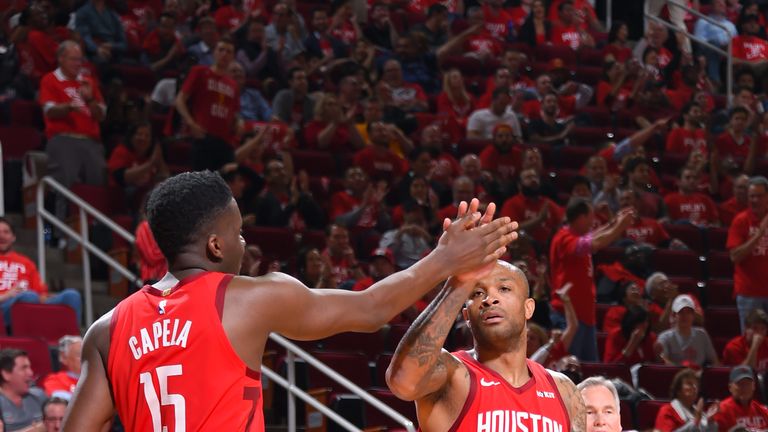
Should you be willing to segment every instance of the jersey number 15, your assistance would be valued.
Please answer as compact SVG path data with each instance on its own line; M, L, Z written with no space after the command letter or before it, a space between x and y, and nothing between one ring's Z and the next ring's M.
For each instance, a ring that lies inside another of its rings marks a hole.
M175 432L186 432L186 419L185 398L179 394L168 394L168 377L182 375L182 364L171 365L157 367L155 371L160 391L160 400L155 389L151 372L145 372L140 374L140 383L143 384L144 395L150 411L153 427L153 432L168 432L167 426L162 426L162 419L160 409L161 403L163 406L174 405L175 417L174 415Z

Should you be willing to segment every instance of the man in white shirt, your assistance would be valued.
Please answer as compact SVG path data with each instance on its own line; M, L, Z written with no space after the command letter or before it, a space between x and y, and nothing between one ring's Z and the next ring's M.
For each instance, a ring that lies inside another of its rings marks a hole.
M516 114L512 108L514 97L510 92L508 88L498 88L492 92L492 99L490 107L474 111L469 117L467 125L467 137L474 139L492 139L495 126L502 123L508 124L513 130L518 141L522 141L522 132L520 124Z

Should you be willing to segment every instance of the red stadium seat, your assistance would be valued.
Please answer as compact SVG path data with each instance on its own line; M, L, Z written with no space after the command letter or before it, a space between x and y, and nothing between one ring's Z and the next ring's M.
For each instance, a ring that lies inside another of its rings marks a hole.
M663 272L670 276L682 276L691 277L698 280L702 279L702 267L698 254L688 251L656 249L651 257L652 266L655 270Z
M174 140L168 142L165 147L166 151L166 162L169 166L172 172L180 172L191 170L192 166L192 146L191 142L183 140ZM177 169L174 171L172 167Z
M696 252L701 254L705 253L705 246L702 229L692 225L684 224L664 224L664 228L669 234L671 238L675 238L680 240L684 243L691 249Z
M288 260L295 257L297 250L296 246L295 235L291 230L283 228L264 227L256 226L249 226L244 228L243 235L247 244L254 244L259 246L265 255L275 259L284 260Z
M707 399L715 399L722 400L730 396L729 388L729 376L731 367L705 367L701 376L701 396ZM756 390L755 395L758 395L760 392Z
M633 382L630 371L628 366L624 364L614 363L590 362L581 362L581 369L583 377L585 378L593 376L603 376L609 378L619 378L630 384Z
M14 348L26 351L30 359L31 365L35 376L40 379L51 373L53 371L50 351L47 344L42 340L37 338L23 337L12 337L4 336L0 338L0 349L10 348Z
M70 307L62 305L15 303L11 309L11 329L14 336L23 337L40 338L52 346L57 345L60 338L66 335L80 335L80 330L75 311Z
M35 128L42 131L44 128L43 114L42 109L36 101L30 101L22 99L14 99L11 103L10 111L11 124L15 126L27 126Z
M604 61L605 55L603 50L594 48L581 48L577 53L577 59L579 64L585 66L602 67Z
M331 153L323 151L301 150L294 149L290 151L293 159L295 172L302 170L306 171L309 176L319 176L336 177L336 165Z
M586 106L579 109L579 114L585 114L589 116L592 120L592 124L597 125L611 125L611 114L609 110L605 108L601 107L591 106Z
M325 232L316 230L306 230L301 235L301 245L305 247L312 247L316 248L320 251L323 251L326 247L326 237Z
M657 414L661 407L667 404L669 402L658 400L640 400L636 408L636 416L635 414L637 430L644 431L653 429Z
M726 244L728 233L728 228L708 228L706 231L707 248L711 251L726 251Z
M2 156L4 160L13 159L21 160L27 151L41 150L43 138L40 132L36 128L29 126L17 126L0 126L0 143L2 143Z
M370 360L374 360L378 354L384 350L385 333L384 329L372 334L349 332L342 333L317 341L318 348L327 351L331 351L355 353L364 353Z
M709 306L735 306L736 304L733 295L733 281L728 279L709 279L706 283L703 291L705 303Z
M732 279L734 275L734 266L731 260L728 252L710 252L707 257L706 266L708 278Z
M556 159L556 164L559 168L577 170L584 166L590 157L594 155L595 151L593 147L579 146L567 146L559 149L553 149L553 155Z
M561 59L566 67L572 67L576 65L577 59L575 51L569 47L564 46L550 45L543 44L545 45L538 45L534 52L534 61L546 63L554 59Z
M678 285L678 292L681 294L692 294L699 298L701 297L701 292L700 285L703 285L703 283L693 278L676 276L672 276L668 278L672 283Z
M638 387L643 389L656 398L664 398L669 397L669 387L672 380L676 373L683 369L682 367L644 364L638 369Z
M741 333L740 323L738 311L735 307L708 307L705 312L705 328L711 337L733 337Z
M579 127L574 127L569 136L571 143L575 145L581 145L595 149L599 147L610 139L609 135L612 131L605 127L585 127L581 126Z
M598 353L604 353L605 351L605 346L608 334L607 332L598 331L596 335L598 351Z
M632 406L629 401L621 400L620 403L620 411L622 430L627 430L627 431L635 429L634 424L635 423L633 410Z
M575 71L575 81L592 86L597 86L603 76L603 71L601 67L585 66L578 66Z
M417 420L415 406L415 402L405 401L398 398L385 388L372 388L368 390L370 394L380 400L393 409L417 425ZM367 428L381 426L385 426L390 430L403 428L403 426L371 405L365 403L365 421Z
M374 385L380 387L386 387L386 371L391 361L393 354L389 353L381 353L377 358L375 363L374 380Z

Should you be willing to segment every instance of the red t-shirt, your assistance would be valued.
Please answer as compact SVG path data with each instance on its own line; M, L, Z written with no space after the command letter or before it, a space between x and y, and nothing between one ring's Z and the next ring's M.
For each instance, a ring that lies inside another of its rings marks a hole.
M318 137L321 131L327 127L328 123L317 120L312 120L304 126L304 139L306 147L309 149L326 151L335 153L344 152L350 152L355 149L350 141L350 127L345 124L337 126L331 139L327 146L324 149L319 147Z
M582 43L581 34L578 28L574 26L566 26L554 25L551 32L550 41L554 46L566 46L576 50L580 47Z
M735 216L739 213L748 209L748 205L738 203L735 197L731 197L730 199L721 203L718 208L718 213L719 213L721 222L723 226L730 226Z
M669 235L661 224L655 219L644 217L640 217L636 222L625 230L624 237L631 239L638 243L646 243L654 246L658 246L662 243L670 239Z
M494 57L498 57L503 51L503 45L500 40L492 35L485 28L476 34L470 35L466 40L464 46L466 53L476 53L480 54L487 53Z
M457 419L450 430L455 432L496 431L518 430L571 432L569 416L561 395L553 378L543 366L526 358L527 367L531 377L528 382L517 388L511 386L507 380L495 371L480 363L465 351L451 353L465 365L469 374L470 386L469 393Z
M364 148L355 153L353 160L354 165L360 167L369 177L372 181L383 180L391 184L403 176L408 172L408 166L407 162L388 149L378 148L372 145Z
M727 431L737 425L744 427L748 430L753 431L768 430L768 410L756 400L752 399L747 406L743 406L737 403L732 396L720 402L719 409L712 419L717 423L719 431Z
M445 92L442 92L438 94L436 102L437 108L437 112L447 114L457 119L466 119L474 109L474 98L470 95L468 95L470 99L463 104L455 104L450 100Z
M163 57L167 54L166 50L170 50L172 46L164 47L158 34L157 30L153 30L145 38L141 49L152 59L159 59ZM179 53L183 52L184 50L181 40L176 36L172 45L176 45Z
M362 205L362 201L357 199L347 191L340 191L333 194L331 198L330 213L330 220L336 220L336 218L352 211ZM363 210L361 215L356 224L357 227L371 228L375 227L377 222L376 215L376 209L372 206L368 206Z
M230 5L222 6L217 9L214 15L214 19L218 28L228 31L234 30L240 27L246 18L245 12L237 9Z
M22 289L34 291L43 296L47 295L48 290L46 285L41 279L35 264L29 258L14 251L9 251L0 255L0 292L4 292L17 285Z
M37 81L44 75L56 69L57 65L56 51L59 43L54 37L47 33L36 29L31 29L28 33L26 41L18 43L21 70Z
M415 100L427 102L428 98L422 87L419 84L407 82L403 82L399 87L391 87L391 94L392 100L395 105L399 105L401 103L410 103Z
M261 372L250 370L235 352L221 323L226 289L233 276L212 272L201 272L183 279L173 288L162 293L148 285L121 302L112 312L107 372L113 393L117 412L128 430L158 430L153 425L161 424L171 430L239 430L264 432ZM199 379L210 371L213 366L216 370L215 379Z
M740 364L746 359L751 346L744 335L739 335L728 342L723 351L722 360L723 364L729 366L735 366ZM765 371L768 366L768 342L764 341L763 342L758 349L757 358L757 371Z
M768 265L768 233L764 233L752 253L740 262L734 264L735 269L734 276L734 295L765 297L765 288L768 284L768 273L766 269ZM729 229L726 248L730 250L747 242L750 237L759 231L760 221L751 209L749 209L736 215Z
M495 146L492 144L485 147L482 151L479 156L481 163L482 169L490 172L498 179L504 181L511 181L515 179L521 168L522 160L522 150L518 147L512 147L510 151L505 154L501 154Z
M596 294L596 288L594 282L594 272L591 247L591 239L589 235L579 236L572 232L569 226L564 226L553 237L550 248L551 286L560 288L570 281L573 285L569 294L579 321L589 326L596 326L596 310L595 306ZM563 303L555 291L551 304L553 308L563 313Z
M212 136L222 139L232 144L234 143L234 129L236 116L240 109L240 98L236 82L228 75L217 73L211 67L203 66L194 66L190 71L180 90L189 96L188 107L193 119Z
M135 235L136 239L136 248L139 255L142 280L159 280L165 275L168 269L167 262L154 237L149 226L148 221L144 220L137 226Z
M528 198L521 194L518 194L505 201L501 209L500 215L510 217L513 221L524 222L537 216L545 204L549 206L549 217L529 234L538 242L542 245L546 244L554 231L562 222L564 213L562 209L554 202L548 198L542 197L535 199Z
M666 140L666 151L672 153L690 153L697 149L707 155L708 153L706 132L702 129L698 129L690 130L684 127L679 127L670 131Z
M87 136L100 142L100 132L99 123L92 117L91 112L80 94L81 81L87 81L90 85L95 100L103 105L104 101L99 89L99 84L89 75L79 75L77 79L71 80L65 77L59 68L43 77L40 84L39 101L45 111L47 106L58 104L69 103L76 108L65 117L56 119L45 116L46 132L47 139L59 134L67 133Z
M78 379L73 373L66 371L61 371L59 372L52 373L45 377L42 383L42 386L46 394L50 397L62 397L69 399L74 392Z
M748 155L751 142L751 138L747 135L743 135L740 143L733 137L729 131L727 131L720 134L716 140L715 145L718 151L718 156L721 158L731 157L736 158L746 158Z
M611 331L606 340L605 350L603 360L606 363L623 363L629 365L640 363L649 363L655 361L655 356L654 345L656 341L656 334L650 331L637 348L629 357L625 357L622 351L626 346L628 341L622 333L621 328L618 328Z
M608 44L604 49L604 56L611 54L615 60L621 63L625 63L629 59L632 57L632 50L627 47L620 47L613 44Z
M484 15L485 28L488 33L495 38L503 42L509 38L510 34L510 27L513 26L514 18L509 12L503 9L496 11L492 10L486 3L482 7Z
M694 193L686 195L676 192L667 195L664 200L668 210L669 217L673 220L687 220L696 225L703 225L714 224L720 221L716 205L710 197L701 193Z
M111 153L107 163L110 184L114 186L118 186L118 182L115 176L118 170L123 170L145 162L147 158L141 158L137 157L136 153L123 144L118 144ZM147 173L146 177L151 178L155 173Z
M768 60L768 41L756 36L746 35L740 35L732 38L732 53L735 58L750 61Z
M587 30L588 26L590 20L597 20L596 13L591 4L585 0L575 0L573 3L574 11L580 24L581 29ZM552 22L557 22L559 19L558 9L563 0L554 0L550 5L548 13L548 19Z
M596 102L598 106L609 108L612 108L616 106L625 106L627 100L631 94L632 90L625 85L620 88L614 98L610 102L610 107L606 99L607 99L613 88L612 84L606 81L601 80L597 85L596 96Z
M356 41L358 36L355 27L351 21L345 21L339 26L330 31L330 35L339 40L348 46L353 46Z
M686 423L677 413L670 403L665 405L661 406L657 414L655 422L654 429L664 432L673 432L682 426Z
M617 329L621 329L621 322L623 318L627 311L626 307L622 305L616 305L610 307L603 318L603 322L602 331L609 333Z

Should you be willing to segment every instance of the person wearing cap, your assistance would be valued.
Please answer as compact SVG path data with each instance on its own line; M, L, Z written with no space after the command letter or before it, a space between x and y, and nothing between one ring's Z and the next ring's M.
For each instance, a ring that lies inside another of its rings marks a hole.
M731 396L720 402L718 411L713 417L720 431L730 431L733 427L738 426L747 430L768 430L768 409L753 398L755 390L755 379L753 371L749 366L741 365L733 368L730 373L729 388Z
M729 341L725 347L723 353L723 364L731 366L742 365L746 365L761 372L765 371L768 365L768 343L766 343L766 334L768 331L768 313L761 309L755 309L747 316L746 323L746 328L743 334L736 337Z
M719 366L720 363L709 335L703 328L694 326L695 313L696 305L692 297L686 294L676 296L672 304L672 327L659 335L657 341L657 348L660 352L661 357L665 364L676 366L682 366L698 368L704 366Z
M672 305L675 299L678 295L678 286L672 282L666 274L662 272L655 272L646 279L645 286L645 292L650 300L647 305L651 318L653 328L657 333L670 328L670 319L672 312ZM694 324L701 326L704 322L703 311L698 300L695 296L688 294L694 302L696 306L694 309L695 315Z
M491 103L489 107L476 110L471 113L467 122L467 137L471 139L492 139L495 126L503 123L509 125L512 129L517 140L521 142L522 136L522 130L517 115L512 108L513 101L513 95L508 88L499 87L493 91Z
M392 250L388 248L375 248L371 254L369 264L369 276L359 279L352 288L353 291L361 291L366 289L378 281L396 272L395 259Z
M768 309L768 296L764 288L768 285L768 274L765 270L768 266L768 199L768 179L762 176L757 176L750 179L748 190L749 209L737 214L729 228L726 244L731 260L734 264L734 291L742 329L747 315L755 308Z

